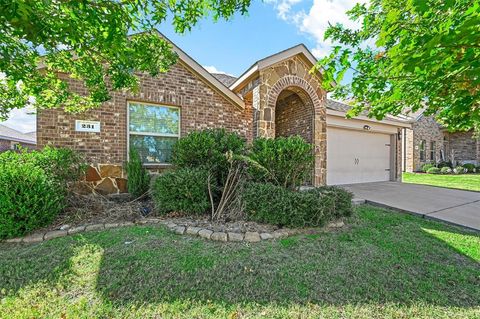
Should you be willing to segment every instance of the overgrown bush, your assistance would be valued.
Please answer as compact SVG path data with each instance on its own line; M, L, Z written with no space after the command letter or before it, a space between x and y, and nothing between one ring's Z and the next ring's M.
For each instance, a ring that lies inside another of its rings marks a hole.
M251 159L249 174L252 179L257 182L265 182L291 189L295 189L310 178L312 177L312 173L314 161L314 157L312 145L308 143L302 138L298 136L292 136L288 137L281 137L274 139L259 138L254 140L248 157Z
M454 168L453 171L456 174L463 174L467 172L467 168L466 170L463 166L458 166Z
M22 165L25 163L29 163L36 167L40 168L51 178L56 182L66 185L69 182L79 180L80 176L84 173L87 166L83 156L79 153L73 150L65 148L56 148L47 146L41 150L29 152L25 150L21 152L11 152L11 151L0 153L0 163L10 162L14 162L18 165Z
M466 169L468 173L475 173L476 171L476 167L475 165L470 163L466 163L466 164L461 165Z
M245 207L245 212L248 220L290 227L309 227L320 226L332 219L342 216L349 216L352 212L352 206L351 202L353 195L345 190L334 187L323 187L301 192L287 189L283 187L267 183L259 183L251 182L246 185L242 197Z
M421 168L421 171L426 173L429 169L435 167L435 165L430 163L426 163L428 164L423 164Z
M437 167L441 169L445 167L452 168L452 163L449 161L441 161L437 163Z
M436 167L433 167L429 168L426 172L426 173L431 174L439 174L441 171L441 169Z
M172 163L179 168L201 168L210 172L215 179L217 183L222 184L226 177L230 165L225 155L228 151L238 155L245 154L246 144L244 139L235 133L228 132L223 129L208 129L200 131L194 131L183 137L174 145L172 155Z
M201 214L205 213L211 208L208 193L208 177L209 173L205 169L191 168L184 168L164 173L156 178L153 183L152 190L152 194L157 212L161 214L165 214L171 212L182 212L190 214Z
M444 166L446 167L442 167L440 171L443 174L448 174L452 173L452 169L450 167Z
M36 229L47 225L53 221L56 216L60 213L64 206L65 200L65 187L56 179L52 178L52 172L48 172L42 167L35 165L34 161L20 161L21 157L16 157L16 159L9 161L0 161L0 239L2 239L24 235Z
M139 153L135 149L130 149L129 154L129 160L126 165L126 170L128 179L127 184L128 192L133 196L137 198L143 195L148 192L150 185L150 176L148 172L142 163Z

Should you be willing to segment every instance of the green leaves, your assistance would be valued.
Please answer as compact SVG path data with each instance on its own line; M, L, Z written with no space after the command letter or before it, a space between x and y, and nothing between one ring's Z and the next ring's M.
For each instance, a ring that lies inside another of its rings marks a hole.
M191 30L199 21L212 15L213 19L228 19L236 13L245 14L251 0L133 0L126 0L44 1L0 0L0 26L2 31L0 35L0 120L7 118L9 111L33 103L38 108L49 108L62 107L69 112L80 112L99 106L111 97L111 91L125 89L135 91L138 87L138 72L143 72L156 76L167 71L178 60L170 45L155 29L157 25L165 22L167 17L171 19L176 31L181 33ZM68 75L83 82L88 93L80 94L71 90L67 83ZM21 82L22 90L17 90Z
M480 28L480 6L478 0L447 1L419 0L372 0L369 6L358 5L348 13L352 20L358 20L362 23L359 30L348 29L341 25L330 26L324 35L340 45L334 48L330 56L319 61L316 67L325 69L324 79L341 81L346 69L354 69L352 83L331 88L324 80L323 87L331 90L337 98L349 99L358 102L349 115L354 116L365 110L373 117L381 118L388 114L398 114L425 108L427 114L434 114L448 129L457 130L480 129ZM364 43L375 43L377 47L371 49Z

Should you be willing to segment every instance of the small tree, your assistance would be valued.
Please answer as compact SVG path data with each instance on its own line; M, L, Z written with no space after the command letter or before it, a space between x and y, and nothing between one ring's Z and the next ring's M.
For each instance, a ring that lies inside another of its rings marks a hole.
M127 162L126 169L128 177L127 187L130 194L136 198L145 195L149 191L150 181L150 175L142 164L141 158L137 151L132 148L129 153L129 161Z

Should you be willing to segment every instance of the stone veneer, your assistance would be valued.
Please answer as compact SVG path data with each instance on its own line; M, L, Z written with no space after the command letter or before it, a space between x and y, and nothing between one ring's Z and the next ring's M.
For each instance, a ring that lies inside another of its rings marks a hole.
M460 163L473 162L480 165L480 140L473 138L473 131L467 132L455 132L451 133L443 129L435 120L433 116L422 116L417 121L412 124L412 130L406 130L405 170L408 172L419 171L423 164L441 160L441 150L444 154L444 160L448 161L451 160L451 155L453 150L455 161ZM425 155L425 160L420 160L420 144L422 140L426 140ZM431 158L431 142L436 141L434 159Z
M84 181L87 187L83 187L86 193L94 191L99 193L103 195L112 194L127 193L127 180L122 166L118 165L104 164L100 164L96 165L90 165L87 169Z
M311 136L310 142L314 143L315 159L314 178L313 182L315 186L326 185L326 93L321 87L321 78L308 72L312 68L299 56L295 56L259 71L259 76L253 79L238 91L247 101L251 101L254 111L254 128L255 136L273 138L279 135L300 134L307 137ZM295 93L301 101L302 107L297 107L293 113L289 114L293 125L300 124L298 128L304 132L292 130L288 131L282 123L282 98L285 94L285 90ZM311 131L308 135L303 127L310 126ZM311 123L307 124L309 117L311 113ZM275 125L280 125L279 132Z

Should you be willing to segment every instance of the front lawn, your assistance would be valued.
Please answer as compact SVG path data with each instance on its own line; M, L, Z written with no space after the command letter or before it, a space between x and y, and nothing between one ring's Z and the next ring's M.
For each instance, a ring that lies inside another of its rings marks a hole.
M451 174L447 175L437 174L413 173L403 173L403 182L410 183L421 184L444 187L451 188L462 189L467 190L480 191L480 174L473 174L455 175Z
M254 244L213 242L171 233L161 226L136 226L61 238L30 246L0 244L0 318L250 318L479 318L480 312L480 234L412 216L395 213L367 206L358 208L358 213L347 221L348 228L335 232L300 236Z

